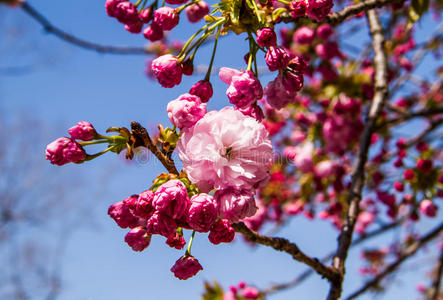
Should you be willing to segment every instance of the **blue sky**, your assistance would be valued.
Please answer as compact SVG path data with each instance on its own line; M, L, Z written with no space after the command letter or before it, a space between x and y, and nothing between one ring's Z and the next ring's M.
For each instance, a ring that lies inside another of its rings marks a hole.
M63 262L64 287L60 299L96 300L143 299L198 299L203 289L203 280L217 280L225 287L243 281L262 287L289 280L306 268L286 255L263 247L254 248L242 242L241 236L232 244L215 246L210 244L205 234L198 234L192 251L204 267L204 271L188 281L180 281L174 278L169 269L184 252L168 248L162 237L154 237L148 249L141 253L134 253L123 241L125 233L107 215L108 206L150 186L152 179L163 170L159 164L151 162L145 165L129 165L111 154L86 164L66 167L87 182L85 188L81 193L93 211L93 220L84 219L87 229L81 229L69 239ZM54 127L54 135L35 146L36 151L43 151L47 143L58 137L66 134L66 129L80 120L90 121L102 133L109 126L129 126L130 121L135 120L148 127L153 127L157 123L169 124L165 110L168 102L188 90L193 83L201 79L197 76L185 77L181 85L172 89L164 89L143 74L147 57L103 55L71 46L44 32L40 26L19 10L6 11L4 7L0 7L0 37L18 28L19 38L0 42L0 50L4 52L0 67L32 65L32 71L20 76L0 76L0 108L12 115L23 111L45 121ZM119 23L105 14L103 1L41 1L29 1L56 25L85 39L104 44L142 46L145 42L142 36L128 34ZM336 233L327 222L310 222L301 217L291 222L278 234L297 242L302 250L320 258L336 247ZM221 42L215 65L240 68L243 64L243 55L246 51L246 43L241 43L244 37L235 37ZM314 275L311 280L296 289L277 294L269 299L323 299L328 290L327 282ZM386 299L407 299L414 292L417 279L414 274L406 273L403 281L398 282L387 295ZM224 94L226 86L214 77L214 97L208 104L209 110L218 109L228 104ZM345 294L361 284L361 280L352 269L357 269L359 257L355 250L348 263L350 267L345 288ZM108 172L112 174L99 198L90 194L86 188L100 184L99 176ZM196 26L187 25L181 30L173 31L171 35L176 38L185 39ZM207 62L211 46L204 49L198 64ZM427 21L422 28L425 32L432 26ZM361 299L373 299L368 296Z

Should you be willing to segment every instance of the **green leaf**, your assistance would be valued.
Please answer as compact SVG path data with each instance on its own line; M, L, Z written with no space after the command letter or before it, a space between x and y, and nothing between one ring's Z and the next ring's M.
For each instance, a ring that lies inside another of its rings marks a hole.
M407 28L410 29L414 23L418 21L422 16L429 8L429 0L412 0L408 12L409 20Z

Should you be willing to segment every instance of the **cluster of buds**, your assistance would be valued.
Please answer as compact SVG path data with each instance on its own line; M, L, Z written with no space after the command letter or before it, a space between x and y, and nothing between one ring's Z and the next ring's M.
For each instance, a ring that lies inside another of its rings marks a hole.
M107 14L111 17L115 18L124 25L126 30L132 33L140 33L143 29L143 36L150 41L157 41L163 39L164 35L164 31L169 31L176 27L179 22L179 14L185 9L189 21L193 23L197 22L203 18L209 11L209 6L203 1L193 1L189 2L186 0L169 0L165 2L171 5L182 5L176 8L166 6L158 7L158 2L156 1L150 5L146 6L146 1L138 1L134 4L129 1L123 0L107 0L105 6ZM148 24L144 30L143 25Z
M149 246L152 235L157 234L166 238L166 244L171 247L180 250L184 248L186 242L183 236L184 229L193 230L186 252L175 264L171 269L176 277L183 280L191 277L203 269L198 260L191 255L191 246L196 232L209 233L208 238L211 243L218 244L223 242L228 243L234 239L235 233L228 220L219 218L218 205L213 196L200 192L195 186L191 185L185 174L181 173L178 177L167 174L160 175L154 182L153 187L137 195L133 195L110 206L108 212L111 218L122 228L129 228L130 230L125 237L126 243L135 251L142 251Z
M85 121L81 121L67 131L71 137L62 137L57 139L48 145L46 149L46 159L50 161L53 164L60 166L69 163L82 163L93 159L109 151L119 153L124 149L128 149L127 156L131 156L132 151L129 143L130 135L129 131L125 128L109 128L106 132L118 132L120 135L106 136L97 133L93 125ZM107 143L109 147L102 151L92 155L86 153L83 147L89 145L102 144Z

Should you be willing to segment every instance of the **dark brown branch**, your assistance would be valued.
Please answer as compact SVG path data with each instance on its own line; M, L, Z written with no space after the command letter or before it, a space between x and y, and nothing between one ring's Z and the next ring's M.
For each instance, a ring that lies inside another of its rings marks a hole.
M335 25L339 24L344 21L348 18L356 15L362 12L368 11L372 9L379 8L392 4L402 3L406 0L370 0L366 1L345 7L343 10L333 13L327 16L322 22L332 24L330 25Z
M323 20L319 23L328 23L332 25L338 25L347 19L360 13L368 11L375 8L380 8L391 4L395 4L400 3L406 0L370 0L362 2L356 4L350 5L346 7L341 11L330 14ZM294 18L290 17L289 13L285 13L280 16L283 22L288 23L294 22Z
M441 283L441 279L443 275L443 248L440 252L440 255L437 264L431 289L431 296L430 300L438 300L438 297L440 293Z
M132 54L143 55L151 53L147 48L141 47L120 47L114 46L102 45L84 40L63 31L59 29L53 25L42 15L27 2L24 2L21 6L25 13L26 13L43 26L44 30L49 33L53 34L66 42L73 44L82 48L95 51L100 53L117 54L125 55Z
M437 237L443 229L443 223L439 223L441 224L425 235L417 241L403 251L399 256L396 261L389 265L379 274L376 277L369 281L360 288L347 297L346 300L350 300L355 298L365 292L369 289L375 286L383 279L394 271L404 262L413 255L427 243Z
M318 259L309 257L304 253L300 250L296 244L290 242L286 239L278 237L272 237L264 236L251 230L242 222L231 225L235 230L240 233L244 235L246 239L254 243L256 243L274 248L276 250L288 253L296 260L305 264L309 266L319 274L323 277L327 279L332 282L337 279L337 273L333 269L322 264Z
M179 173L175 166L174 161L168 157L162 152L160 150L153 142L150 137L146 129L137 122L133 121L131 124L131 128L133 136L142 141L142 145L152 152L162 164L168 171L170 173L178 175Z
M261 291L261 295L266 295L270 294L286 289L294 287L302 282L315 272L311 269L307 269L296 277L296 278L288 282L274 285L269 287L266 289ZM361 236L353 241L351 245L351 248L356 246L368 240L373 237L375 237L390 230L395 228L404 222L405 218L403 218L398 220L380 227L379 228ZM326 263L334 256L335 252L331 252L331 253L321 259L320 262L324 264Z
M383 123L378 126L378 128L381 128L388 125L396 125L413 118L420 117L426 117L433 116L441 114L443 114L443 105L442 107L428 108L413 112L401 112L402 115L396 118L384 121Z
M350 191L348 198L348 208L344 226L342 228L338 241L338 245L337 252L333 261L333 267L340 273L340 280L333 282L327 300L333 300L339 299L342 291L342 284L345 272L345 263L352 240L353 231L359 212L359 205L362 195L361 195L365 180L365 165L367 161L371 137L376 128L376 121L379 116L388 97L387 62L387 57L385 51L385 41L382 26L376 10L372 9L366 13L373 42L375 77L375 92L364 129L360 141L358 155L351 174L352 181Z

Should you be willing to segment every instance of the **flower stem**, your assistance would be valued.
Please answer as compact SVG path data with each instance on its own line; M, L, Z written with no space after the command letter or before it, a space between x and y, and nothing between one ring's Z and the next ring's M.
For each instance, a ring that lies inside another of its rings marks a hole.
M259 23L262 24L262 21L261 16L256 3L255 0L251 0L249 1L253 3L252 4L254 7L255 12L257 16Z
M207 81L209 81L215 56L217 45L221 30L222 25L219 25L215 39L214 46L210 63L206 74L204 79Z
M97 141L92 141L78 142L81 146L85 146L97 144L108 143L110 142L107 140L95 140Z
M177 13L181 13L181 11L187 7L196 3L200 1L201 0L196 0L192 1L181 6L177 8L176 9Z
M116 148L117 145L113 145L102 151L92 155L87 155L84 161L89 161L98 157L115 148Z
M194 230L190 238L187 249L185 253L185 256L191 256L191 249L195 234L196 231Z

